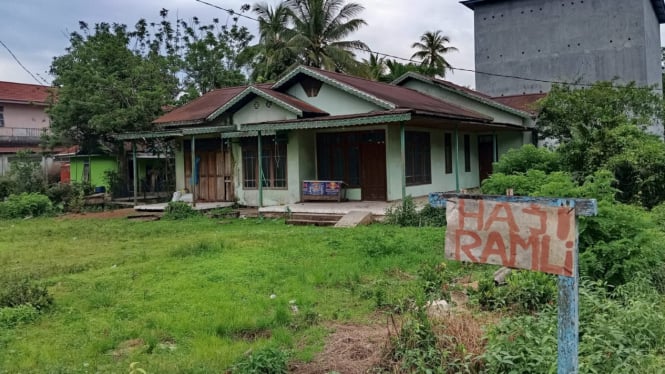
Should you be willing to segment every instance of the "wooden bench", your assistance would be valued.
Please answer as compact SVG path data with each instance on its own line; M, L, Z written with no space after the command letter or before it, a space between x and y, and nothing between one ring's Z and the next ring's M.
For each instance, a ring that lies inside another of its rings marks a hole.
M345 184L343 181L323 180L305 180L302 182L301 195L301 201L335 201L340 202L345 200Z

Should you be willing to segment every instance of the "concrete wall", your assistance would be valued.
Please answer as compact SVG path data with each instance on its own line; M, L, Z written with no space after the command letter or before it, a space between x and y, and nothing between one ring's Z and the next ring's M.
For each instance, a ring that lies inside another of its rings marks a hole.
M582 0L564 1L540 0L506 0L477 6L475 10L475 51L476 71L558 81L573 81L580 79L584 82L594 82L600 80L610 80L617 77L623 82L635 81L640 85L661 85L660 71L660 41L659 26L650 0ZM480 74L476 74L476 89L493 96L546 92L550 90L550 84Z
M233 114L233 124L259 123L269 121L273 121L298 118L296 115L261 97L255 97L254 99Z
M50 122L48 117L45 112L46 107L33 105L19 104L0 103L3 108L4 121L5 123L4 127L29 128L48 128Z
M382 108L375 104L361 99L356 96L350 94L330 85L324 83L316 97L308 97L300 84L295 84L287 90L287 94L293 96L333 115L339 115L363 113L374 111Z

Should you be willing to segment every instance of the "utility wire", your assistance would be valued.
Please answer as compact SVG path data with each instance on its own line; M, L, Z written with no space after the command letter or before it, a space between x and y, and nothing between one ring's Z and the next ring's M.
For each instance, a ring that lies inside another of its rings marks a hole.
M40 81L31 71L26 68L18 58L5 43L1 40L0 39L0 43L10 54L19 65L24 70L40 85L44 84L49 85L45 80Z
M536 82L571 86L590 87L595 85L592 83L571 82L532 78L520 76L486 72L480 71L473 69L455 67L451 67L451 70L455 71L455 70L490 76L515 79ZM391 58L412 63L419 64L422 62L413 59L376 51L359 47L350 46L350 48L364 52ZM254 17L249 16L231 9L226 8L201 0L194 0L200 3L228 12L230 15L242 17L256 22L260 22L260 20ZM631 87L634 89L645 89L649 87ZM652 88L651 90L661 92L661 90L657 88Z

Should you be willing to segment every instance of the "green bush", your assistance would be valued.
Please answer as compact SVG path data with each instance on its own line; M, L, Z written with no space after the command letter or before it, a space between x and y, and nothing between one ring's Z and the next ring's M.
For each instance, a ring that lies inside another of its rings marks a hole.
M53 298L48 292L46 287L35 283L27 279L6 280L0 284L0 308L12 308L24 305L29 305L39 311L49 309L53 303Z
M174 202L169 202L165 210L165 213L162 219L178 220L191 218L193 217L200 216L200 212L193 209L191 205L185 202L179 201Z
M275 348L268 347L255 351L244 357L233 366L231 372L239 374L286 374L288 371L288 362L289 356L288 352Z
M14 192L16 187L14 182L12 179L4 177L0 177L0 201L1 201L5 200L8 196Z
M0 202L0 218L10 219L15 218L35 217L47 215L53 213L53 207L48 197L38 193L22 193L19 195L10 195L5 202Z
M22 324L29 323L37 319L39 315L39 311L31 305L26 304L13 307L0 307L0 327L7 328L12 328L18 325Z
M507 308L523 313L531 312L541 310L551 304L556 300L557 292L557 286L554 277L544 273L528 271L513 271L506 279L506 285L502 286L496 286L492 277L480 280L478 290L475 294L481 307L491 310Z
M579 363L580 373L650 373L661 372L662 359L657 358L665 352L665 316L661 313L655 312L665 307L663 300L645 281L639 280L618 288L616 292L608 294L607 285L600 282L583 282L580 288L580 336ZM537 315L520 316L506 319L488 332L488 344L484 356L487 373L548 373L556 371L557 353L557 311L555 307L548 307Z
M19 151L17 155L16 159L11 162L9 174L14 183L14 188L13 193L17 194L24 193L42 193L45 191L46 183L45 177L38 159L31 157L32 153L31 151Z
M386 209L384 223L406 227L425 227L427 226L440 227L445 225L445 209L432 207L428 204L418 210L412 196L406 196L401 204L390 207Z
M494 173L512 174L519 173L525 173L531 170L538 170L549 173L561 170L560 159L558 154L546 148L538 148L530 143L518 149L511 149L502 156L499 161L493 164L493 169Z

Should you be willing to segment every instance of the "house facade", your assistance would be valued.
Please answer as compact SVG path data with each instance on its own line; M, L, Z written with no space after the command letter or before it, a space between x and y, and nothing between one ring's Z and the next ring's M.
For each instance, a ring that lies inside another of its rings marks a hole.
M0 177L5 175L9 172L11 160L19 150L30 150L36 152L40 151L39 145L42 133L48 130L50 123L49 118L45 111L47 107L51 88L46 86L8 82L0 82ZM51 162L46 159L41 159L45 166Z
M275 83L215 90L157 119L155 131L120 135L121 139L137 141L151 137L171 138L176 140L176 189L191 191L197 201L234 201L247 206L281 205L303 201L303 188L307 181L331 181L335 184L344 183L348 200L389 201L401 199L408 195L421 196L436 191L450 191L477 187L491 172L492 162L508 150L532 142L533 119L531 114L500 103L471 90L415 74L406 75L392 84L380 83L338 73L300 66Z

